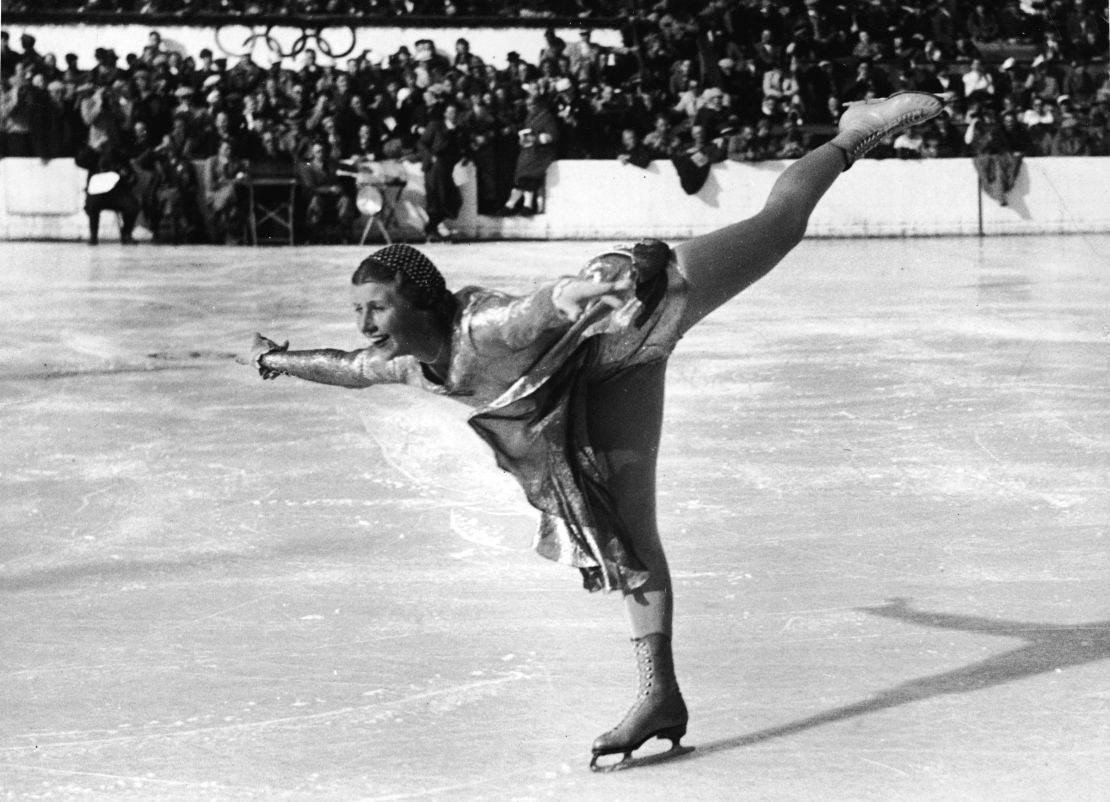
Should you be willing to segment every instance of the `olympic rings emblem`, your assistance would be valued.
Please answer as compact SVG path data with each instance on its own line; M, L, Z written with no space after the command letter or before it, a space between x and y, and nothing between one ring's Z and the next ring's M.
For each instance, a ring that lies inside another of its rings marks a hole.
M274 32L275 27L293 27L269 25L264 28L258 27L249 28L239 25L221 25L216 30L215 37L217 45L227 56L238 57L252 54L260 42L278 59L295 58L314 45L316 50L326 57L333 59L340 59L352 53L356 45L357 37L354 27L348 24L340 28L319 26L313 27L300 26L301 33L287 50ZM325 37L325 31L339 31L340 41L346 48L335 46Z

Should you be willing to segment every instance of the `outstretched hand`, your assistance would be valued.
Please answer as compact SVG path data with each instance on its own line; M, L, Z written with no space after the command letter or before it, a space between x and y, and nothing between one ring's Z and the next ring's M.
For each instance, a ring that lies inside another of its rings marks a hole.
M633 289L634 285L631 279L626 277L612 282L601 282L583 279L567 279L558 285L552 295L552 301L556 308L572 321L577 320L588 305L595 301L616 309L624 305L627 299L625 293Z
M281 374L277 371L267 368L261 364L261 357L271 352L288 350L289 345L288 341L281 345L256 332L253 340L251 352L251 364L256 368L263 379L273 379Z

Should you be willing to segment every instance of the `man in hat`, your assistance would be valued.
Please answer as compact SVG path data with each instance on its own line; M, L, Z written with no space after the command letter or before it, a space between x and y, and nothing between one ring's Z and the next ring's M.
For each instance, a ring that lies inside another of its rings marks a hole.
M12 49L10 42L10 34L6 31L0 31L0 76L4 81L8 81L12 76L21 60L21 54Z
M566 50L569 61L569 76L582 84L595 84L600 80L601 70L602 48L592 41L592 32L589 28L581 30L579 41L571 43Z
M37 68L42 62L42 55L37 52L36 47L36 38L32 35L28 33L23 33L20 38L21 46L23 51L21 58L22 62Z
M1059 128L1052 138L1046 155L1055 156L1085 156L1090 155L1090 151L1085 133L1081 128L1078 119L1074 116L1066 116L1061 119Z

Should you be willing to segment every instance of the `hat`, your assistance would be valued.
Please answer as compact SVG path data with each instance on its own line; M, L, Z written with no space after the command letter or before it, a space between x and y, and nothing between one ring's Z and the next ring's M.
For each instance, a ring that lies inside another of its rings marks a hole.
M399 243L389 245L371 254L367 261L371 260L390 269L396 273L400 273L414 285L424 291L426 301L435 301L446 292L445 279L431 260L421 252L409 245Z
M520 56L518 52L514 51L510 51L507 55L507 61L512 62L519 60Z

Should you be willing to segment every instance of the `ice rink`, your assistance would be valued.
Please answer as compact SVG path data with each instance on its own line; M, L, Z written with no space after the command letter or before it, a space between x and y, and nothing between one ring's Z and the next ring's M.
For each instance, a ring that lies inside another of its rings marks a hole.
M465 424L465 407L402 387L347 391L284 379L266 383L237 361L256 330L299 347L361 347L347 295L350 272L369 248L272 249L1 243L0 392L4 442L0 450L0 799L25 800L737 800L1105 800L1110 782L1110 236L1046 238L806 241L773 273L691 331L671 360L659 486L661 525L677 584L676 666L691 715L687 757L604 775L587 770L591 740L618 721L634 698L635 669L618 598L585 594L576 573L530 552L534 517ZM453 288L476 283L521 292L579 267L606 242L427 245Z

